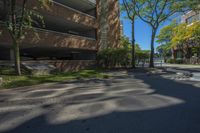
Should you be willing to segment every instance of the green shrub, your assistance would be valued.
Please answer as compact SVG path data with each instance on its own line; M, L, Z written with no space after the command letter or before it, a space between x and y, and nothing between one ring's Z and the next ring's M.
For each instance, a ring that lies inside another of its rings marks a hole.
M150 51L146 50L139 50L141 51L136 51L136 54L135 55L137 60L145 60L150 58Z
M102 67L109 68L122 67L126 67L130 65L131 55L131 54L130 50L129 50L125 48L121 48L117 49L109 49L101 50L97 55L97 57L98 65Z
M183 64L184 62L182 58L179 58L175 59L169 59L168 58L167 63L174 64Z
M175 62L175 60L171 58L167 60L167 63L174 64Z
M176 64L183 64L183 62L184 62L182 58L177 58L175 61Z
M150 55L150 51L146 50L137 50L135 55L137 63L138 66L141 62L144 67L145 63L149 61Z

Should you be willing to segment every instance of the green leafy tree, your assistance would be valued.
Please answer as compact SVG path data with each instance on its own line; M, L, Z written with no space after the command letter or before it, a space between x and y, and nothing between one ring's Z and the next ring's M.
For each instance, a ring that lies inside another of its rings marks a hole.
M188 10L189 8L188 2L190 2L190 0L181 0L183 1L177 0L132 0L134 4L136 15L143 21L150 25L152 29L151 42L151 46L150 63L149 67L154 67L154 43L157 31L159 27L163 22L176 13Z
M27 6L28 2L28 0L22 0L21 2L17 0L3 0L5 11L6 9L6 14L5 25L7 28L12 39L13 43L12 45L13 47L15 58L15 65L16 73L19 75L21 75L20 58L20 52L19 47L20 49L20 44L26 34L26 31L30 29L33 29L32 25L34 22L33 17L36 17L42 21L40 22L44 24L43 19L43 17L38 13L36 8ZM39 7L47 7L50 1L48 0L36 0L40 3Z
M141 61L142 63L143 68L145 63L146 61L147 60L148 60L150 56L150 51L148 50L142 50L140 49L136 51L136 57L138 66Z
M157 42L161 45L156 48L156 49L160 54L161 55L163 56L165 63L168 56L171 56L171 47L172 43L171 42L173 35L174 28L177 26L176 22L172 22L171 24L166 26L161 29L159 34L158 34L156 38L157 38Z
M197 12L200 11L200 1L198 0L191 0L187 1L187 3L192 10Z
M156 38L157 38L157 42L160 44L166 44L170 43L173 36L173 32L174 28L178 25L176 22L172 22L172 23L162 28Z
M135 68L135 63L136 65L135 60L135 25L136 13L134 9L135 8L134 5L133 1L127 0L123 0L123 3L121 7L122 11L125 11L127 15L127 18L131 21L132 27L132 58L131 65L132 63L132 68Z
M129 41L128 37L124 36L123 35L120 39L120 46L123 48L127 49L131 49L131 43Z
M165 63L167 61L167 57L171 56L171 46L168 42L168 44L163 44L157 47L156 49L159 53L162 57L163 55L164 61Z
M135 47L136 56L135 56L137 63L138 66L141 61L144 67L144 65L146 60L149 59L150 51L148 50L142 50L139 44L136 44Z
M200 22L195 22L191 25L183 24L178 25L174 30L173 36L171 41L172 43L172 47L176 48L180 50L184 53L184 57L186 58L190 58L191 56L191 52L192 54L191 49L193 47L199 47L200 45Z
M139 44L135 44L135 49L136 53L137 51L141 51L141 48Z

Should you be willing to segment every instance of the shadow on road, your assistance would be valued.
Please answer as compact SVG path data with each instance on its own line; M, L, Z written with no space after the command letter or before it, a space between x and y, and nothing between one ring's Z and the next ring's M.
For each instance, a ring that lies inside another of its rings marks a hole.
M143 73L134 74L133 72L129 72L127 76L120 76L112 79L106 80L105 85L101 85L94 87L73 88L58 96L64 99L60 105L51 104L48 106L41 106L33 109L37 110L39 108L44 112L31 117L18 125L14 128L3 132L4 133L196 133L200 132L200 85L194 85L194 83L186 83L175 81L165 78L161 75L153 75L149 76ZM65 97L65 96L81 92L81 95L77 95L71 99ZM99 93L89 94L82 94L83 93L89 91L93 91L94 88ZM102 80L98 82L104 84ZM0 118L3 119L7 118Z

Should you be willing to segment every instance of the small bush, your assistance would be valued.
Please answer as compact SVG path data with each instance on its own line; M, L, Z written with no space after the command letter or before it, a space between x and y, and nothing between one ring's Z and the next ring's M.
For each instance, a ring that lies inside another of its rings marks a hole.
M184 62L182 58L179 58L175 59L169 59L168 58L167 63L174 64L183 64Z
M174 64L175 62L175 60L173 59L169 59L168 58L167 63Z
M118 49L107 49L100 51L97 55L97 61L99 66L107 68L124 67L126 67L130 65L131 55L131 54L130 50L129 50L125 48L120 48Z
M182 58L177 58L175 61L176 64L183 64L183 62L184 62Z
M142 63L143 67L144 66L146 61L147 63L150 57L150 51L146 50L138 50L137 52L136 50L136 55L135 56L137 61L137 65L139 65L139 63Z

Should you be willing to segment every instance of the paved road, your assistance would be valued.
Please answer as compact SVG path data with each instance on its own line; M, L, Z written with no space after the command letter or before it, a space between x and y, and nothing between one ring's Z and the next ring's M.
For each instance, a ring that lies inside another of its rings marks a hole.
M159 74L148 74L140 72L124 72L114 72L115 77L111 79L99 80L88 80L77 82L65 83L53 85L43 85L30 88L19 89L4 91L0 91L0 133L200 133L200 82L188 80L179 80L174 72L163 72Z

